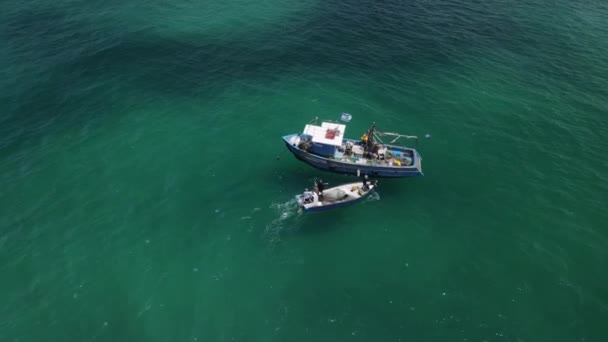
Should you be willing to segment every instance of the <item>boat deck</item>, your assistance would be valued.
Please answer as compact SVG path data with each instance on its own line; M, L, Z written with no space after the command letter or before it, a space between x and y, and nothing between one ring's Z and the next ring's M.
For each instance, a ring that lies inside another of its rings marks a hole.
M379 151L377 157L371 158L366 158L363 154L363 147L359 145L354 145L351 153L345 153L345 151L336 150L333 157L329 157L335 160L354 164L369 165L401 167L411 167L414 163L414 155L413 151L404 149L396 149L391 146L389 146Z
M364 191L362 181L357 183L346 184L327 189L323 193L323 197L314 202L304 203L303 207L307 209L318 209L332 207L354 202L360 199L371 192L375 188L375 184L370 184L368 188Z

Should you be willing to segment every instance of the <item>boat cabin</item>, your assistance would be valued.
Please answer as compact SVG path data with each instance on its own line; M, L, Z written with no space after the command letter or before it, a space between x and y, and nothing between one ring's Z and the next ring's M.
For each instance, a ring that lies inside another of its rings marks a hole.
M304 143L308 143L308 152L325 157L334 157L335 154L338 147L342 146L346 126L342 124L322 122L321 126L310 124L306 125L303 132L300 136L301 141Z

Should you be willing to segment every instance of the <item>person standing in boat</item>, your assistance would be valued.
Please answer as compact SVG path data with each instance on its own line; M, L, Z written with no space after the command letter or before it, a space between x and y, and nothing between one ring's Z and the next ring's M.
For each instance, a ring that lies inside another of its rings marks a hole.
M363 184L362 190L367 191L369 188L367 184L368 182L368 175L366 174L361 176Z
M318 190L319 199L322 199L323 195L324 188L324 184L322 180L319 180L316 185Z

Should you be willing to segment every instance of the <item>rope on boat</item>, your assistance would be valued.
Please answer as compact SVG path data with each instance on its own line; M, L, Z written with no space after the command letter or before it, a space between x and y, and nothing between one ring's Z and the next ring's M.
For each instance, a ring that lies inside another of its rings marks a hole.
M401 138L410 139L416 139L416 143L417 145L419 140L418 136L406 135L390 132L382 132L376 131L374 135L375 135L375 137L380 143L384 144L384 143L380 137L381 136L392 136L396 137L392 140L391 140L389 144L392 144L396 142Z

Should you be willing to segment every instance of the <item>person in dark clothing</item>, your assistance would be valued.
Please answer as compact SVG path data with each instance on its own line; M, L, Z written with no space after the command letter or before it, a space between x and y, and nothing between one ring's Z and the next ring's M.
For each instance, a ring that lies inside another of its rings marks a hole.
M368 186L368 177L369 176L365 175L360 176L362 177L363 186L363 190L367 191L369 189Z
M322 180L319 180L318 184L317 184L320 195L323 192L324 188L324 184Z
M323 198L323 196L324 184L322 180L319 180L315 185L318 191L319 199L322 200Z

